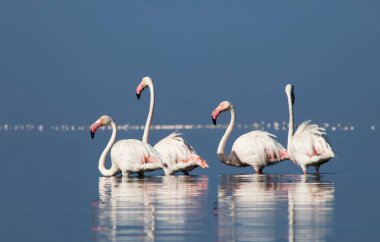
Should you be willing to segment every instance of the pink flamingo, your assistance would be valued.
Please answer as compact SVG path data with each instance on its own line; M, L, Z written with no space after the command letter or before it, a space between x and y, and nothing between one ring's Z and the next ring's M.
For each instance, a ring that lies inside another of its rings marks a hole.
M158 142L153 148L158 151L168 165L167 172L171 174L177 171L181 171L186 174L190 171L197 167L207 168L208 164L197 154L193 147L184 140L178 132L174 132ZM155 96L154 88L152 79L149 77L144 77L139 85L137 86L136 91L137 98L139 99L142 92L146 87L149 87L150 93L150 104L149 111L145 127L142 141L148 144L149 136L149 130L151 123L154 108Z
M217 154L220 161L227 165L239 167L251 166L255 169L256 173L261 174L264 167L275 164L283 160L289 159L288 153L284 147L274 139L276 136L267 132L261 131L254 131L241 135L233 144L231 154L227 156L224 153L225 146L228 138L233 130L235 122L235 111L233 105L227 101L222 101L212 113L212 119L215 126L217 118L220 113L229 110L231 114L231 119L227 129L220 142L217 150Z
M306 121L301 124L294 133L294 120L293 107L295 99L294 92L294 88L292 84L287 84L285 90L288 99L289 115L289 119L288 142L287 146L290 158L294 162L299 165L305 174L307 173L307 167L314 166L317 174L319 174L319 166L327 162L332 158L336 156L335 155L327 139L326 134L324 129L315 124L311 124L310 121Z
M99 170L103 176L113 176L121 172L123 176L127 176L132 173L138 173L139 176L143 176L144 172L148 171L152 171L163 168L165 171L166 166L159 154L148 144L135 139L130 139L120 140L115 143L117 128L111 117L104 115L90 126L91 137L94 138L95 132L102 126L110 125L112 128L112 135L106 147L103 151L100 157L98 167ZM111 149L111 166L108 170L105 166L106 157Z

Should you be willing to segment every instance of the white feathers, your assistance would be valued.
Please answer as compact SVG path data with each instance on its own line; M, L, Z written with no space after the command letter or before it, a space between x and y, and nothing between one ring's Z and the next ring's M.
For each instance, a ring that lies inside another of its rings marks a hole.
M310 121L304 121L299 127L296 131L293 137L293 148L304 151L304 153L310 157L316 155L324 154L326 149L332 149L326 139L326 134L324 129L315 124L311 124Z
M267 132L263 131L253 131L239 137L234 143L232 147L232 151L236 154L239 159L241 163L252 166L256 168L261 169L266 166L274 164L281 161L281 153L287 150L279 143L275 140L276 136Z
M126 140L120 140L114 144L111 150L111 158L112 162L116 164L122 172L127 173L141 173L147 171L151 171L163 168L164 163L160 155L150 145L138 140L134 139L130 139Z
M173 173L181 170L185 171L189 171L195 168L197 164L196 162L199 157L193 147L186 142L183 138L180 133L174 132L158 142L153 148L158 151L162 157L168 164L169 173Z
M289 152L293 160L299 164L304 170L309 166L318 166L326 162L330 159L334 157L335 155L327 139L326 134L324 129L315 124L311 124L310 121L304 121L298 128L294 134L289 148Z

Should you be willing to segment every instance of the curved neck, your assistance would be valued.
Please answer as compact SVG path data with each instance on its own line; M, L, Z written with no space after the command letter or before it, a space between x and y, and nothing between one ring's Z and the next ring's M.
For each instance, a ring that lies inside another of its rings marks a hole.
M99 170L103 176L112 176L116 174L119 170L115 164L113 162L110 169L108 169L105 167L106 157L109 152L115 141L117 130L115 123L112 121L111 125L112 127L112 134L110 139L106 147L103 151L100 157L98 167Z
M217 153L219 160L226 164L230 164L232 162L228 160L228 158L224 153L225 146L228 139L234 127L235 121L235 111L232 105L231 104L230 109L231 117L230 122L225 132L225 133L221 139L217 150Z
M294 120L293 107L290 95L287 94L288 101L289 115L288 133L288 137L287 148L289 152L290 143L291 144L294 132Z
M144 130L142 141L146 143L148 143L149 137L149 130L151 125L151 121L153 116L154 105L155 99L155 95L153 83L149 83L148 85L150 92L150 101L149 112L147 117L146 124Z

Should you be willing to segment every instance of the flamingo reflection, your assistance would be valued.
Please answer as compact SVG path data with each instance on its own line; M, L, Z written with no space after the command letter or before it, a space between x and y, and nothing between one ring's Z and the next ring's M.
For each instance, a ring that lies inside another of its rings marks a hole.
M206 199L205 196L208 186L208 178L205 176L196 177L188 176L172 176L168 177L146 177L142 179L138 178L112 177L99 177L99 200L92 203L93 211L93 224L92 228L94 239L103 241L147 241L174 239L178 241L184 240L188 231L201 230L202 224L200 221L204 220ZM195 218L193 220L185 219L189 217Z
M330 232L331 221L334 209L334 191L335 191L333 183L320 180L320 176L296 176L297 182L288 188L288 207L289 231L288 235L289 241L320 241L326 238Z
M334 209L334 184L330 182L322 181L319 176L281 175L224 175L219 177L218 198L218 235L219 241L274 241L278 240L301 241L317 241L324 240L331 231L332 216Z

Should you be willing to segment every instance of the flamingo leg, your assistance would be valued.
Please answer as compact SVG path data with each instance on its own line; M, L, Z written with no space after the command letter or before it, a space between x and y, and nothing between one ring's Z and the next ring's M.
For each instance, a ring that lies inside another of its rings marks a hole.
M319 175L319 170L320 166L315 166L316 174Z
M301 166L302 169L305 176L307 173L307 168L303 166Z
M254 169L256 170L256 174L262 174L262 172L263 168L257 168L259 169Z

